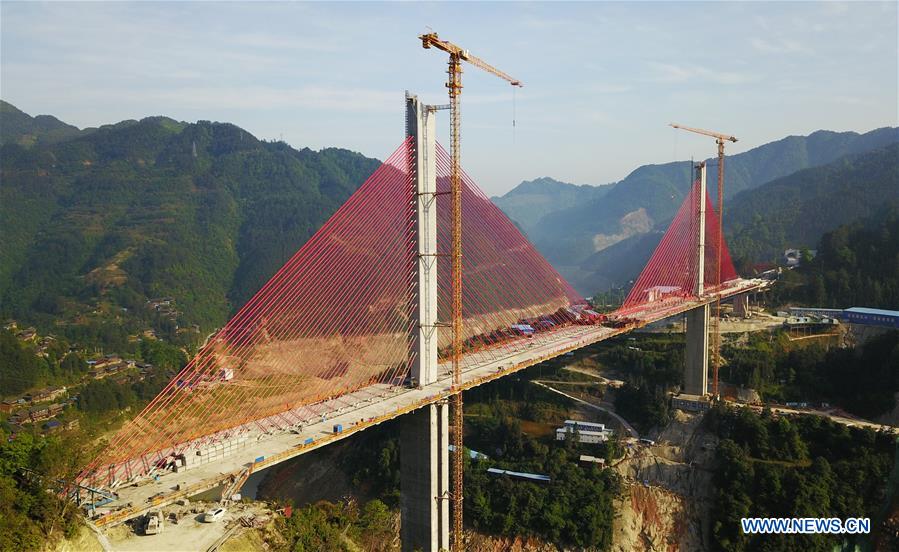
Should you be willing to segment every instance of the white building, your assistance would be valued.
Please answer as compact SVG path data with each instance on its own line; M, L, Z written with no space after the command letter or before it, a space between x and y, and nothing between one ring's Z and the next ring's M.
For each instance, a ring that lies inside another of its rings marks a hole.
M597 431L601 432L606 430L605 425L601 423L588 422L584 421L572 420L567 420L563 423L565 428L577 429L582 430Z
M588 444L595 444L607 441L613 434L612 430L606 428L604 424L571 420L566 420L564 426L556 430L556 440L561 441L577 436L578 442Z

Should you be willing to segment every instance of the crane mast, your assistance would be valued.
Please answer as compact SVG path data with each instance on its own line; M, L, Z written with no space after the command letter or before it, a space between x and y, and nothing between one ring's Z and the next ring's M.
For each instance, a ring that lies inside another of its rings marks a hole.
M452 371L453 375L452 418L454 453L452 457L452 547L454 551L461 552L464 548L462 540L463 504L463 410L461 384L462 318L462 216L460 156L460 111L459 100L462 90L463 61L505 80L514 86L523 86L519 81L482 60L472 55L468 51L448 41L440 40L436 33L428 33L419 36L424 49L436 48L449 54L447 86L450 104L451 156L451 196L452 250L451 254L452 292Z
M738 141L736 137L722 133L697 128L689 127L675 123L669 123L671 127L715 138L717 146L718 160L717 204L718 224L717 267L717 285L721 285L721 262L723 242L723 197L724 175L725 142L729 141L734 143ZM720 346L720 326L721 308L719 295L716 299L715 329L713 333L713 386L712 391L714 396L718 398L719 390ZM705 201L704 197L699 201Z

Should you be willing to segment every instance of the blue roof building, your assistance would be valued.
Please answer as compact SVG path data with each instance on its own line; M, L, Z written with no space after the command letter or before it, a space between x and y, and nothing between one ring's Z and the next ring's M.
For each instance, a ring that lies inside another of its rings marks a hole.
M521 472L518 472L496 468L488 468L487 472L494 475L504 475L516 478L534 481L546 482L550 482L551 480L550 476L546 475Z
M843 311L843 320L850 323L857 324L895 328L899 329L899 311L861 307L852 307Z

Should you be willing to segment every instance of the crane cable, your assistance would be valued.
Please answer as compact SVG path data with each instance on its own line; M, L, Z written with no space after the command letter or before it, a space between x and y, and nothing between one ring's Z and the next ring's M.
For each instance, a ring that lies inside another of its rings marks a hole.
M514 85L512 88L513 95L512 102L512 140L513 146L515 143L516 119L516 88Z

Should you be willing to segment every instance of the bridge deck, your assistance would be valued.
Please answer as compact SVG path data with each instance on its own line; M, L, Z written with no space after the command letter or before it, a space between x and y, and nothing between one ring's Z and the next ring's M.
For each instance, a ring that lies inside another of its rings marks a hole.
M330 401L332 410L319 421L304 426L301 431L267 434L260 430L245 446L245 450L225 457L215 462L200 465L184 471L162 473L157 480L138 486L124 486L117 489L118 499L105 506L109 510L94 521L97 526L114 525L144 514L148 511L237 480L248 468L257 471L316 449L365 429L451 396L451 376L444 374L436 383L416 389L392 387L382 384L372 386ZM700 300L680 303L629 313L629 317L639 322L620 328L597 326L566 326L551 332L550 338L531 341L521 338L523 348L480 365L468 365L463 361L463 389L469 389L563 354L715 301L714 295ZM722 298L765 288L769 282L757 280L746 280L721 291ZM332 431L335 424L342 424L343 430L339 434Z

